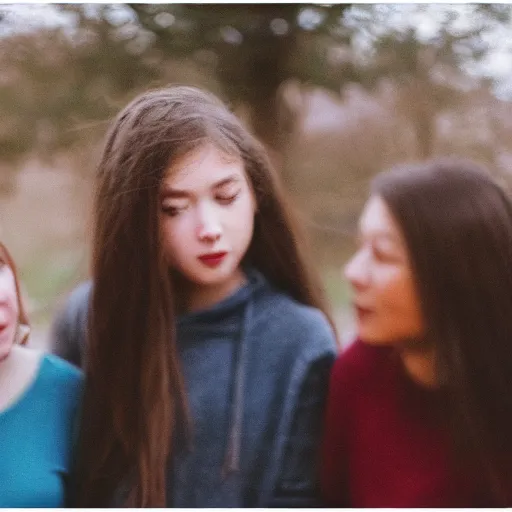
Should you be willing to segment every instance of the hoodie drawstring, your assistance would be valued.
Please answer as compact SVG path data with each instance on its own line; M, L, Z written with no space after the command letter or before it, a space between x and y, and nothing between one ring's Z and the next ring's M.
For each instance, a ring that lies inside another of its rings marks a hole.
M230 414L230 427L227 448L222 473L224 479L232 473L240 470L240 456L244 403L245 383L248 348L248 343L247 341L250 324L252 320L253 300L252 297L248 302L245 309L240 334L239 347L237 353L235 365L234 386L233 397Z

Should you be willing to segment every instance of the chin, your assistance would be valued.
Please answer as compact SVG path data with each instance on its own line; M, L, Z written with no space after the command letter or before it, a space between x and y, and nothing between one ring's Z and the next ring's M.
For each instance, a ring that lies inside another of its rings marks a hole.
M358 338L366 344L376 346L384 346L393 347L403 351L405 349L410 350L424 350L427 346L421 337L410 336L399 333L379 333L360 330L358 333Z
M362 329L358 331L357 336L361 341L369 345L387 346L391 346L395 344L389 336L385 336L381 334L373 332L366 331Z
M359 335L358 338L359 339L364 343L368 345L377 346L392 346L395 345L391 342L377 338L370 337L366 337L363 335Z
M189 280L197 285L202 286L212 286L221 285L230 279L235 273L236 269L227 268L223 268L222 267L201 269L199 272L194 272L189 278Z
M0 362L4 361L9 355L11 352L12 348L12 344L11 342L8 346L4 346L4 344L0 342Z

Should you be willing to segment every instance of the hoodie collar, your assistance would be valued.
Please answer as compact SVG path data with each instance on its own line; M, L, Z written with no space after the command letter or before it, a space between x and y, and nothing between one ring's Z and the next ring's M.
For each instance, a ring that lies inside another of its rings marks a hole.
M262 273L251 267L244 270L247 280L236 290L230 295L212 306L208 308L180 315L177 320L178 326L189 326L195 324L208 324L217 322L236 313L241 313L254 294L265 286L266 280Z
M241 287L228 297L209 308L180 316L178 320L178 326L183 328L201 326L208 327L235 317L238 343L234 343L235 357L234 373L232 379L229 429L227 433L227 444L222 472L222 478L226 479L240 471L241 447L242 443L243 417L245 406L246 377L250 348L248 340L254 319L254 295L268 284L265 278L257 269L250 268L245 270L247 280Z

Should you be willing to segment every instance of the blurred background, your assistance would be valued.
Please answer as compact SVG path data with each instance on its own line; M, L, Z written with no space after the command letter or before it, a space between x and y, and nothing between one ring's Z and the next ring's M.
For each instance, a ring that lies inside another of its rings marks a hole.
M3 4L0 8L0 234L18 262L34 327L33 344L44 345L52 318L74 286L88 276L92 186L95 167L108 124L117 111L142 90L172 83L185 83L204 87L223 97L267 146L311 237L316 263L322 273L344 339L352 336L348 289L340 270L354 248L356 222L367 195L367 183L375 173L392 165L442 155L462 155L483 163L505 182L512 178L512 6L504 4L218 4Z

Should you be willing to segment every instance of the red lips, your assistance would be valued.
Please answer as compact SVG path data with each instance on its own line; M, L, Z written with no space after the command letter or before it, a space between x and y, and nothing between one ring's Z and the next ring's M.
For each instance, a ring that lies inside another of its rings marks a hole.
M217 266L221 264L227 254L226 250L221 252L210 253L202 255L198 258L202 263L212 268Z

